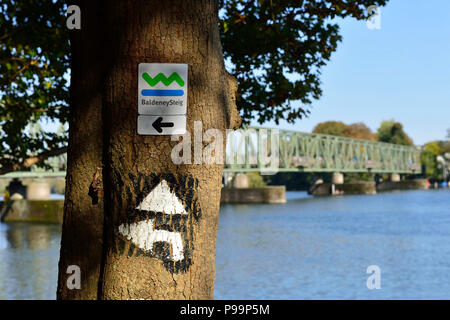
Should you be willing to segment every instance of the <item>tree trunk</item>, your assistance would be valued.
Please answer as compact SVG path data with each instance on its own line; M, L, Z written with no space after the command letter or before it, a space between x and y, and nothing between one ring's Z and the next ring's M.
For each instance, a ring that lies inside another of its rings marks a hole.
M82 20L81 30L73 31L72 110L70 126L69 161L58 292L59 299L211 299L213 295L215 271L215 250L223 164L173 164L171 157L172 149L179 141L171 141L171 136L143 136L137 134L137 121L138 63L187 63L189 67L188 84L187 130L194 137L194 121L202 121L202 131L212 128L219 129L226 138L225 129L238 126L239 118L234 102L235 82L225 71L218 30L217 1L209 0L109 1L102 6L91 0L80 4ZM78 265L81 270L81 289L68 289L66 269L70 265ZM192 143L191 154L199 154Z
M102 255L103 225L104 221L103 210L103 199L101 193L96 200L90 197L90 189L93 177L96 171L101 172L103 148L102 117L102 71L100 62L102 58L100 33L91 31L101 28L100 22L97 18L101 12L95 2L91 1L84 4L82 15L83 29L71 33L71 47L72 51L69 130L68 158L67 169L63 227L61 246L57 295L58 299L97 299ZM68 276L67 270L70 265L79 266L82 273L82 284L80 290L70 290L66 284Z

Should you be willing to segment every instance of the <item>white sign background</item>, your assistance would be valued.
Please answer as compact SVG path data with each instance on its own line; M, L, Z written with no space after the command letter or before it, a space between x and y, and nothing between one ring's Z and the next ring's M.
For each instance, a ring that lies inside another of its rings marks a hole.
M170 63L140 63L138 67L138 112L142 115L186 115L187 107L188 79L188 64ZM161 73L168 79L175 73L177 73L183 81L185 85L181 86L175 81L171 82L167 87L162 81L160 81L152 87L143 77L144 73L146 73L152 78L154 78ZM183 91L183 96L173 95L162 96L157 94L169 94L172 92L178 92ZM153 90L157 95L144 95L143 91L148 93Z

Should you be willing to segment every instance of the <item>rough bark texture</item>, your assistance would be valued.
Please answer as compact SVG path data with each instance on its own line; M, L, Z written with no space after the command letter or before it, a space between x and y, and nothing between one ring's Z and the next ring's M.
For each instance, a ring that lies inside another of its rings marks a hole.
M98 199L94 199L89 196L91 184L95 173L102 167L103 140L102 127L102 76L100 60L102 59L98 32L92 32L100 27L98 16L101 12L96 4L92 2L83 6L82 17L83 29L71 33L72 56L71 77L71 105L69 125L69 141L63 228L59 266L58 290L57 295L58 299L97 299L102 255L103 221L103 199L101 193ZM65 274L69 265L78 265L81 270L82 285L80 290L69 290L66 285L67 278L71 275Z
M123 299L211 299L213 295L215 271L215 250L223 165L175 165L171 159L171 150L179 142L171 142L170 136L137 136L137 87L138 64L147 62L184 63L189 64L188 87L187 129L193 137L194 121L202 121L203 131L212 128L223 130L238 126L240 120L234 102L236 83L225 71L218 30L217 1L207 0L167 1L109 1L99 8L88 8L99 4L80 5L83 17L81 35L73 38L74 49L73 64L73 96L69 148L69 162L59 281L58 297L63 299L80 298ZM119 226L152 220L155 229L180 232L183 243L183 259L176 261L173 257L174 248L158 241L152 251L141 250L119 231ZM167 182L171 192L180 198L187 215L171 215L167 212L149 212L135 209L162 180ZM82 290L65 290L65 270L70 263L80 265L82 273ZM88 10L95 12L101 9L96 22L89 25L84 24ZM101 158L103 171L96 175L101 184L91 182ZM100 190L97 204L93 204L93 190ZM97 91L100 84L102 92Z

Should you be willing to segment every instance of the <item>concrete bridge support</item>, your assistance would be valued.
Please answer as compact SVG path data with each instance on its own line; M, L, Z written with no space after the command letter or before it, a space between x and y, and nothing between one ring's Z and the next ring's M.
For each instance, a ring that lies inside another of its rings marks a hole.
M335 184L341 185L339 184L344 184L344 174L335 172L334 174L333 172L332 179L332 184L333 184L337 185Z
M244 188L248 188L249 186L249 182L248 178L246 174L236 174L233 180L233 187L239 189Z
M391 175L391 182L399 182L401 181L401 177L400 174L394 173L392 174Z
M29 200L49 200L50 198L51 189L49 184L45 182L38 181L34 181L29 184L28 184L26 192L26 199Z

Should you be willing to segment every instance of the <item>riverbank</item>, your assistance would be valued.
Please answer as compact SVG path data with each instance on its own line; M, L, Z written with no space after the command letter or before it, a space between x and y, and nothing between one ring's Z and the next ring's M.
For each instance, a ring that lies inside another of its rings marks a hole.
M414 180L405 180L396 182L390 181L384 181L377 185L377 191L381 192L385 191L400 190L424 190L429 189L429 185L428 180L424 179L416 179Z
M9 202L9 204L5 204L4 202L0 202L0 214L2 222L32 222L55 223L61 224L63 220L64 199L40 200L31 200L23 199ZM230 203L247 203L251 204L262 203L277 204L286 203L286 190L284 186L270 186L268 187L239 189L231 188L222 188L221 204Z
M286 186L265 186L267 187L251 188L222 188L221 195L221 204L230 203L269 203L271 204L286 203Z
M42 200L27 200L23 199L19 200L11 201L8 205L2 202L0 205L1 218L2 222L32 222L55 223L62 224L63 220L64 199Z
M33 222L56 223L61 224L63 219L64 200L61 195L59 199L43 200L18 200L10 202L10 207L6 208L4 203L0 201L0 212L2 216L2 221L7 222ZM357 182L334 185L325 183L315 186L316 188L308 193L316 196L343 195L362 194L371 195L380 192L385 192L397 190L414 190L429 189L425 179L395 182L384 182L377 185L373 182ZM285 186L269 186L258 188L222 188L221 205L230 204L281 204L286 203L286 190Z
M425 179L416 179L414 180L392 181L384 181L378 184L373 181L367 182L351 182L340 184L324 183L312 186L308 192L312 195L317 196L342 195L343 194L349 195L356 194L377 194L378 192L382 192L398 190L424 190L429 189L429 182Z

